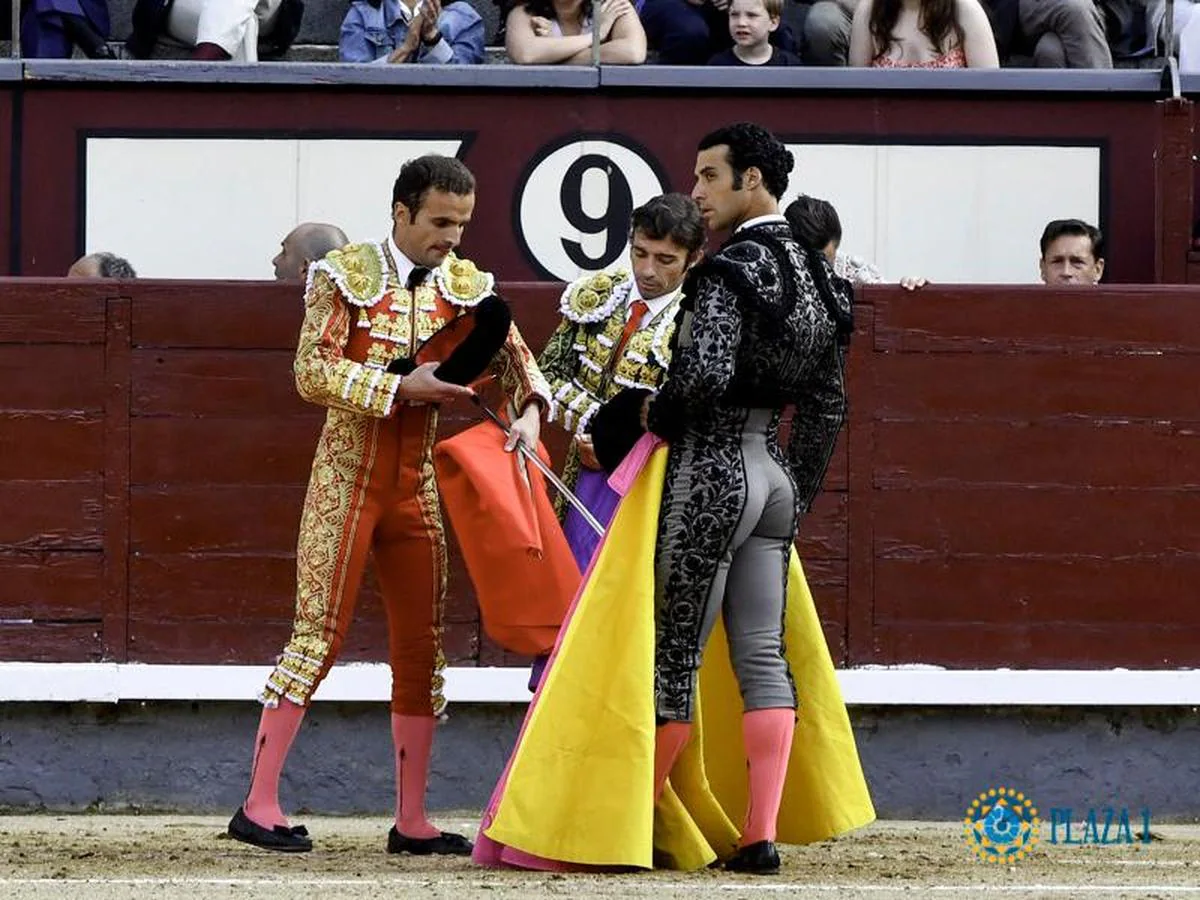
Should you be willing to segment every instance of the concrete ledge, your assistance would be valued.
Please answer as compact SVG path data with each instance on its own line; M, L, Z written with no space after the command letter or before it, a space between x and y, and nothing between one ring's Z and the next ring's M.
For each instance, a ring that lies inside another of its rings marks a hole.
M1200 95L1200 73L1190 73L1180 75L1181 88L1183 95L1195 97L1195 95Z
M624 88L694 88L707 91L718 90L781 89L817 91L922 92L961 92L1116 93L1158 94L1163 92L1161 69L1132 70L1028 69L885 70L862 68L787 67L783 68L719 68L668 66L601 66L601 86Z
M1052 708L933 708L858 707L850 710L858 751L881 818L958 819L981 792L1004 785L1023 791L1042 809L1104 807L1150 808L1154 823L1200 820L1200 754L1200 715L1194 710ZM167 703L75 704L0 704L0 809L67 811L163 811L231 814L244 798L259 710L255 703ZM299 814L391 814L394 801L394 764L387 708L378 704L323 703L309 710L285 769L281 793L284 807ZM483 808L512 748L524 714L523 706L469 704L452 707L448 721L438 729L431 769L429 807L435 810Z
M489 49L489 64L473 66L389 66L322 62L329 50L314 46L297 48L303 60L243 64L198 62L181 59L161 59L144 61L30 60L19 63L25 79L32 82L72 82L221 83L236 85L380 85L512 89L590 90L600 88L652 90L658 88L737 91L759 91L956 93L1123 94L1164 95L1161 69L1069 70L1027 69L925 71L802 67L769 69L660 66L517 66L503 63L502 48ZM1200 78L1187 76L1184 82L1200 92Z
M952 670L923 666L840 669L839 677L846 704L857 706L962 707L1003 706L1103 707L1200 706L1200 670ZM237 701L254 699L272 669L268 666L214 665L152 665L104 663L34 663L0 662L0 702L73 702L116 703L124 701ZM528 669L453 667L447 670L446 695L451 703L528 703ZM387 664L347 664L334 667L314 699L324 702L386 702L390 697L391 674Z
M269 63L249 64L215 63L183 60L141 61L30 61L24 63L25 79L31 82L133 82L149 84L214 83L244 86L265 85L373 85L485 89L546 89L579 90L593 89L599 86L599 70L583 67L528 66L398 66L334 63Z
M0 59L0 82L19 81L23 78L22 64L18 61L4 59Z
M313 62L326 63L339 63L339 47L335 44L307 44L297 43L292 45L280 59L263 60L264 64L276 65L280 62L297 63ZM190 60L194 48L172 40L161 40L149 62L169 60ZM508 64L505 47L491 45L484 48L485 54L484 65ZM124 53L123 45L109 43L118 56Z

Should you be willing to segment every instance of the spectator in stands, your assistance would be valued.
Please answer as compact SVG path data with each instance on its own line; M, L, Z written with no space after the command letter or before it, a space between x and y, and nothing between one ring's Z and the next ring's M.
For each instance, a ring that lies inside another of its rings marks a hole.
M812 4L804 21L804 44L803 57L806 64L818 66L844 66L848 65L851 29L854 12L864 0L819 0Z
M30 58L70 58L76 45L90 59L112 59L117 58L107 43L110 27L109 11L106 0L29 0L23 7L20 30L21 54Z
M1178 55L1180 72L1193 73L1200 72L1200 4L1177 2L1175 6L1175 50Z
M352 0L342 24L339 43L339 57L343 62L370 63L478 64L484 61L485 28L480 14L465 0L444 3L440 0Z
M590 3L585 0L526 0L525 4L513 6L506 19L506 51L512 61L519 64L591 64L593 24L590 15ZM646 34L634 8L628 0L600 0L599 20L595 26L600 38L600 62L608 64L642 64L646 57Z
M802 194L786 208L784 214L798 242L804 246L821 252L831 264L835 274L856 285L882 283L887 281L874 265L858 257L843 253L840 249L842 237L842 227L838 213L830 202ZM900 286L908 290L914 290L928 284L924 277L905 277L900 280Z
M760 66L792 66L801 64L800 58L789 51L773 46L770 41L771 35L779 28L784 0L731 0L728 17L728 28L733 41L733 46L714 55L709 61L709 65Z
M95 278L128 279L137 277L134 269L130 263L125 259L108 252L99 252L86 255L77 260L70 266L66 277L73 278Z
M1112 0L985 0L992 22L1000 57L1005 60L1014 54L1031 56L1034 66L1046 68L1112 68L1113 58L1106 36L1104 5L1111 5ZM1144 0L1136 0L1144 6Z
M657 52L658 63L671 65L703 65L716 53L729 46L728 10L731 0L643 0L640 10L640 19L650 43Z
M173 0L167 21L167 32L178 39L194 45L192 59L217 61L258 62L260 53L280 56L291 44L298 33L304 5L298 0Z
M1169 0L1097 0L1102 10L1109 48L1114 60L1137 60L1158 58L1165 51L1168 40L1166 29L1166 13ZM1175 2L1175 33L1179 34L1187 18L1180 12L1187 4Z
M1039 267L1041 279L1046 285L1095 285L1101 280L1105 267L1103 235L1099 229L1079 219L1052 220L1045 228L1041 238Z
M1113 57L1106 39L1106 12L1119 31L1123 16L1118 9L1122 4L1145 5L1142 0L991 0L982 0L989 16L999 58L1004 61L1013 55L1030 55L1035 66L1049 68L1112 68ZM805 61L811 65L843 65L847 64L853 14L867 0L820 0L812 5L805 20Z
M855 10L850 41L850 62L852 66L890 68L995 68L999 65L996 44L987 15L978 0L866 0Z
M673 65L703 65L715 54L731 47L727 12L732 0L637 0L637 7L651 47L656 51L658 63ZM772 32L770 40L772 45L800 57L799 37L809 4L782 0L782 21L776 31Z
M130 35L125 44L130 57L143 59L151 57L159 38L164 34L183 44L194 47L191 59L205 61L230 61L252 63L264 58L281 56L291 45L299 31L304 9L302 0L136 0L133 10Z
M323 223L302 223L290 232L281 242L280 252L272 260L276 280L299 280L305 278L310 264L323 258L331 251L345 246L350 242L339 227Z

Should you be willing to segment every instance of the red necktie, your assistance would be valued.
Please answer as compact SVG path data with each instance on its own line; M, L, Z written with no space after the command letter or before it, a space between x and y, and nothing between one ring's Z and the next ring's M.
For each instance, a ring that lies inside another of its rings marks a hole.
M649 309L648 305L643 299L636 299L631 306L631 312L621 336L614 349L611 359L614 364L620 357L622 352L632 335L639 327Z

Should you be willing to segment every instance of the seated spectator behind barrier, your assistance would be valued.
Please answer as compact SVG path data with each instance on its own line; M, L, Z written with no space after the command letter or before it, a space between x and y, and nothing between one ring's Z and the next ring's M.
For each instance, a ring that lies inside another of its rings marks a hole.
M444 3L439 0L352 0L342 24L339 43L339 57L342 62L371 63L478 64L485 58L485 28L480 14L465 0Z
M81 257L70 266L66 278L97 278L128 279L137 277L135 271L129 262L125 259L108 252L98 252Z
M133 10L131 34L125 45L131 57L150 58L160 36L165 34L177 41L193 48L191 59L205 61L230 61L252 64L260 59L281 56L291 45L299 32L304 9L303 0L137 0Z
M1178 55L1180 72L1193 73L1200 72L1200 3L1175 3L1175 51Z
M587 65L591 63L593 25L589 14L590 4L582 0L528 0L522 5L516 5L509 12L506 23L506 52L514 63L529 65L571 64ZM628 0L601 0L599 18L596 28L600 37L600 62L608 64L642 64L646 57L646 36L636 11Z
M1000 57L1006 60L1013 54L1030 55L1035 66L1045 68L1112 68L1113 58L1106 36L1105 15L1098 0L984 0L991 18Z
M1052 220L1044 229L1040 242L1039 272L1042 282L1048 285L1096 285L1101 279L1105 268L1103 235L1098 228L1078 219Z
M853 66L891 68L995 68L999 65L995 41L987 15L978 0L866 0L856 10L852 26L849 63Z
M826 200L801 195L787 207L784 214L797 240L801 245L821 252L831 264L835 274L856 285L882 283L887 281L874 265L858 257L846 254L839 250L842 238L842 226L836 209ZM904 289L913 290L924 286L928 281L922 277L904 277L899 282Z
M1105 14L1097 0L982 0L989 17L999 59L1008 60L1011 55L1030 55L1035 66L1049 68L1112 68L1113 57L1106 39ZM809 65L846 65L854 12L868 0L821 0L813 4L805 20L804 31L804 60ZM1113 0L1104 0L1105 9Z
M809 9L803 25L804 36L803 59L807 66L844 66L848 64L851 29L855 10L865 0L818 0Z
M802 64L800 58L792 53L774 46L770 43L770 37L779 27L784 0L732 0L729 7L728 20L729 31L734 42L733 46L714 55L709 61L709 65L738 66L793 66Z
M94 59L112 59L116 58L106 42L110 32L110 19L106 0L33 0L23 4L20 28L21 55L28 58L70 58L76 45L88 57ZM4 15L8 15L9 8L4 9Z
M640 20L650 43L657 52L658 63L670 65L704 65L714 54L729 46L729 35L727 13L731 0L642 0L639 10Z
M310 263L323 259L330 251L346 246L349 241L342 230L332 225L321 223L302 223L287 234L280 244L281 249L272 261L276 280L298 280L305 279Z
M1108 45L1114 60L1132 60L1155 59L1165 50L1168 40L1166 25L1166 13L1169 0L1098 0L1103 16ZM1185 5L1177 2L1175 6L1175 34L1179 33L1184 24L1180 9Z

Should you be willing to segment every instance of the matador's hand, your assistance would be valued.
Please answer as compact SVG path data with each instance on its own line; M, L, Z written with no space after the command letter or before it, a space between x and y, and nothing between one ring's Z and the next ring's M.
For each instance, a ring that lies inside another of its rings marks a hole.
M586 434L580 434L575 437L576 446L579 453L580 462L583 467L593 470L601 470L602 468L595 454L595 450L591 436Z
M510 452L516 449L518 443L523 443L529 450L536 452L540 435L540 407L536 404L531 402L525 409L521 416L513 421L504 449Z
M396 393L396 399L414 403L439 403L452 401L458 399L470 399L474 392L468 387L442 381L434 375L434 370L441 364L437 362L429 362L416 367L411 374L404 376Z
M639 412L639 422L643 430L649 431L648 417L651 405L655 396L652 392L644 398L641 404Z

